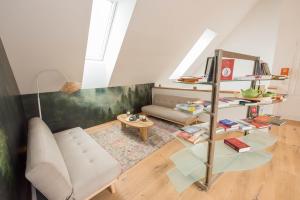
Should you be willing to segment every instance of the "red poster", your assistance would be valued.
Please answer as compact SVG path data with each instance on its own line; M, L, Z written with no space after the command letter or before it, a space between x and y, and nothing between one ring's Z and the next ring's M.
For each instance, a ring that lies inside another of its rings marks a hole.
M234 61L234 59L224 59L222 60L221 73L221 80L232 80L233 78Z

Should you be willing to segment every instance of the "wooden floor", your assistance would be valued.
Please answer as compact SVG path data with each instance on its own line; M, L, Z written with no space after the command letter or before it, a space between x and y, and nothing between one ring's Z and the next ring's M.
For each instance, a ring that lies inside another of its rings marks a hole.
M300 200L300 122L287 122L289 123L281 127L273 127L272 133L278 136L278 142L268 150L273 153L273 157L272 161L265 165L249 171L224 173L215 183L208 192L199 191L197 187L193 185L181 194L177 193L172 184L169 180L166 174L168 170L175 166L169 159L170 155L184 147L179 142L175 140L167 144L155 152L122 175L117 183L117 194L111 194L107 189L92 199L95 200L199 200L292 200ZM89 130L92 133L103 126L100 126Z

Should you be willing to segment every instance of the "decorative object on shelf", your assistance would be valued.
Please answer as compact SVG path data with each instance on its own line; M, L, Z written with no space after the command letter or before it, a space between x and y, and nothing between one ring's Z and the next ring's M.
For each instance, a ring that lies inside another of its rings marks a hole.
M284 68L281 68L280 75L283 76L289 76L289 74L290 68L286 67L282 67Z
M41 71L37 74L36 79L37 97L38 101L39 117L42 119L41 105L40 100L40 92L39 83L39 79L42 74L49 73L53 72L59 74L64 80L64 84L60 90L62 92L69 94L71 94L81 89L81 87L80 83L74 82L69 81L69 80L66 75L59 71L60 70L54 69L47 69L42 71Z
M241 93L243 97L248 98L256 98L262 94L260 90L251 88L245 90L241 89Z
M199 82L202 78L202 77L186 76L183 76L178 79L177 80L177 81L185 83L195 83Z
M233 75L234 65L234 61L236 60L232 59L224 59L222 60L221 73L221 80L233 80Z

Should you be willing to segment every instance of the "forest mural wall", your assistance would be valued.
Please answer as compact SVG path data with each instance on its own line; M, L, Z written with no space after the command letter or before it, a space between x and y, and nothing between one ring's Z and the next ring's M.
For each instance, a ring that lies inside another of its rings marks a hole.
M27 131L24 125L26 124L25 114L23 109L20 94L15 79L8 61L1 39L0 40L0 199L2 200L10 199L26 199L27 195L21 192L22 184L27 184L24 176L25 164L25 153L21 154L19 153L22 146L26 144Z
M141 107L145 105L151 104L152 96L152 87L155 85L151 83L149 84L143 84L137 85L90 89L83 89L73 94L67 94L60 92L43 93L40 95L43 119L49 126L52 131L56 132L62 130L79 126L83 128L87 128L116 119L116 115L129 111L132 113L137 113L141 111ZM25 109L26 116L28 119L38 115L37 97L36 94L22 95L23 104Z

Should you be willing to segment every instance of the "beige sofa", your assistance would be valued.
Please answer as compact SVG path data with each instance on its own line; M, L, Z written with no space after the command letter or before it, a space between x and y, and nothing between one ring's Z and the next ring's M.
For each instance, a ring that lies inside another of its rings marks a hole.
M149 105L142 107L142 112L146 115L148 115L156 117L176 123L182 125L188 125L193 123L197 121L197 117L189 113L176 110L175 111L176 104L183 103L185 103L189 101L194 101L198 100L194 98L189 98L177 96L164 95L160 94L155 94L152 101L152 105Z
M89 199L109 186L114 193L114 182L121 173L121 168L117 161L92 139L85 131L80 128L75 128L53 134L45 123L39 118L32 118L29 123L29 132L26 171L26 177L32 184L36 188L49 200L63 200L67 199L78 200Z

